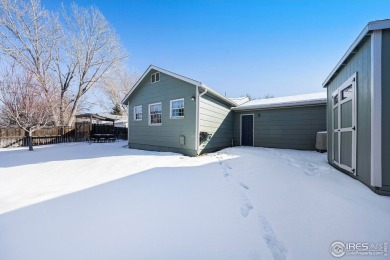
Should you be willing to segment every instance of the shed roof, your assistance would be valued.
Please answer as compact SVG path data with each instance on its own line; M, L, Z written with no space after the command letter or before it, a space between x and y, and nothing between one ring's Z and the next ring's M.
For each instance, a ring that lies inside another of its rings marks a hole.
M153 65L150 65L146 71L144 73L138 80L134 85L129 92L122 101L122 104L127 105L126 103L128 99L130 96L139 85L146 76L151 70L155 70L181 80L202 88L207 91L207 93L212 95L217 98L224 101L229 104L233 106L236 106L237 104L231 100L223 96L211 88L199 81L183 76L178 74Z
M76 118L81 118L96 119L104 121L109 121L114 122L117 120L109 117L108 117L97 114L91 113L83 113L85 114L80 114L76 115Z
M327 96L327 92L320 92L322 93L317 93L298 95L272 98L252 100L244 104L232 109L237 111L244 110L258 109L265 108L289 107L299 106L303 106L321 104L326 104Z
M367 24L367 25L361 32L338 63L337 64L336 66L325 80L323 84L322 83L323 87L326 87L328 83L332 80L345 65L347 60L356 53L361 42L368 36L373 32L371 31L386 29L390 28L390 19L384 19L386 20L382 20L372 21Z

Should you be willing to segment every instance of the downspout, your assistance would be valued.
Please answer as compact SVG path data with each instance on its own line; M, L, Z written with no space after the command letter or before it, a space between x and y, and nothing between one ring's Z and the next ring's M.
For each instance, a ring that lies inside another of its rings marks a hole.
M196 126L195 141L197 153L198 156L199 154L199 145L200 147L199 140L199 126L200 116L199 114L200 110L199 105L200 107L200 99L203 95L207 93L208 89L206 88L205 87L205 91L200 94L199 93L199 86L197 86L196 91Z

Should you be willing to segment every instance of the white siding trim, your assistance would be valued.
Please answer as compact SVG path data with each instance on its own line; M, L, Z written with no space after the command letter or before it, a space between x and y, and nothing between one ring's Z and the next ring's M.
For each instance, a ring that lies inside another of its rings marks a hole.
M382 87L381 82L381 74L382 66L381 62L382 34L382 30L378 30L372 32L371 39L371 185L377 187L382 187L382 153L381 155L382 146L381 148L382 142L382 100L381 91Z
M196 101L195 99L196 105L196 110L195 133L195 148L197 152L198 155L199 153L199 119L199 87L197 84L196 89Z

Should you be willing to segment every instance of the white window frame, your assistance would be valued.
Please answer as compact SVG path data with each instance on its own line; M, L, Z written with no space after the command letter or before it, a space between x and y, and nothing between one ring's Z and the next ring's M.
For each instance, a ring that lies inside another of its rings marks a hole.
M151 82L152 84L160 81L160 72L156 72L156 73L151 74ZM158 80L156 80L156 77L158 73ZM153 75L155 79L155 81L153 81L153 80Z
M143 116L142 105L137 105L139 106L134 106L133 111L133 121L142 121ZM141 108L141 112L140 115L141 113L141 118L139 119L136 118L136 110L137 108Z
M160 126L162 123L162 103L160 102L156 103L153 103L148 105L148 125L151 126ZM151 106L153 106L154 105L160 105L161 107L161 123L152 123L151 120L151 113L150 115L151 109L150 111Z
M185 105L184 98L179 98L181 99L170 100L170 118L173 119L182 119L184 118L184 114L183 116L173 116L173 110L172 106L173 102L179 101L183 101L183 109L185 109Z

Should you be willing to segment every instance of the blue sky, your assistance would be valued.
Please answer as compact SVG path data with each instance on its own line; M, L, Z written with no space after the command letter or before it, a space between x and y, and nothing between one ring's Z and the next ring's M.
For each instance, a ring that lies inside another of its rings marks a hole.
M262 97L266 95L280 96L319 92L323 91L322 83L360 32L369 21L390 18L390 1L370 0L286 1L125 1L88 0L75 2L81 6L94 5L100 9L107 19L116 29L129 55L128 66L142 74L150 64L164 68L203 82L221 93L231 97L242 96L248 93L254 97ZM43 5L52 10L56 10L60 7L61 1L43 0ZM63 1L67 5L72 1Z

